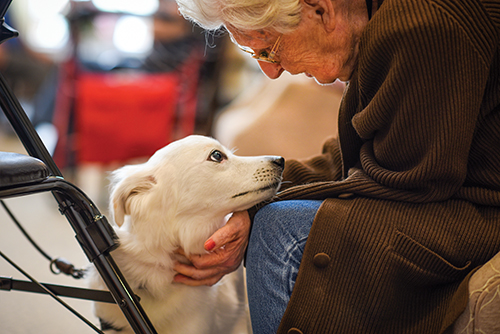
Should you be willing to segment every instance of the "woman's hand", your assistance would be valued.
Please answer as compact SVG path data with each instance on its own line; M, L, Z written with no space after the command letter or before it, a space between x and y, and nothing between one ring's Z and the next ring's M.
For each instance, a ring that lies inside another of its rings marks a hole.
M223 276L236 270L240 265L243 259L248 242L250 230L251 222L247 211L235 212L225 225L214 233L205 243L204 248L211 253L200 255L192 255L187 258L191 261L192 265L184 264L176 262L173 269L178 273L174 278L174 282L181 283L192 286L206 285L211 286L217 283ZM178 253L184 255L182 249L178 249Z

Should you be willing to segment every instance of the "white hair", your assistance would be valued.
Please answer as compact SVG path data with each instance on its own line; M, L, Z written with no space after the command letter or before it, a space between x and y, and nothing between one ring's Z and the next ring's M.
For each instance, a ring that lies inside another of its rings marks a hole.
M222 26L228 24L240 30L251 30L268 29L270 28L282 33L289 32L295 29L300 21L300 17L301 5L299 0L176 0L181 14L186 18L195 22L203 28L210 30L215 30Z

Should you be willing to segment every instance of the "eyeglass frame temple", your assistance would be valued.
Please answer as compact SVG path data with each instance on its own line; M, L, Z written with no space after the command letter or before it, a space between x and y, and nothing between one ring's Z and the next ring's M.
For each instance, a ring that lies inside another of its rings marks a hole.
M241 50L251 55L251 57L259 61L265 61L273 63L278 63L278 61L273 60L273 59L276 54L282 35L280 35L271 49L269 57L266 58L268 59L263 59L257 54L249 50L248 50L237 44L240 49Z
M274 59L273 59L276 54L277 50L279 46L282 35L280 35L273 46L270 52L269 59L274 61Z

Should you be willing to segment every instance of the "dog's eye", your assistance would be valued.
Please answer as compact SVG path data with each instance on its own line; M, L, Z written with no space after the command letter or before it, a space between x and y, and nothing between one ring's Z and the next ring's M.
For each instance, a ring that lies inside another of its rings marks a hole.
M220 163L221 162L225 159L228 158L223 153L217 150L215 150L210 154L209 159L211 161Z

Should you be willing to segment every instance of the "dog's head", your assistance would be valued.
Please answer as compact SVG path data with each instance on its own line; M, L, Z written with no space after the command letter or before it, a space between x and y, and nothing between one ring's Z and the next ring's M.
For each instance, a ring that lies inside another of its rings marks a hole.
M180 234L187 228L201 229L202 238L210 235L217 226L209 226L212 222L220 219L232 212L244 210L275 195L280 184L284 163L284 158L271 156L247 157L236 156L214 139L202 136L190 136L174 142L159 150L144 164L126 166L114 172L112 176L111 207L116 224L120 226L124 223L125 216L130 216L131 225L129 229L145 229L161 238L161 233ZM202 224L206 220L207 226Z

